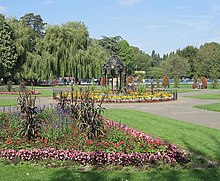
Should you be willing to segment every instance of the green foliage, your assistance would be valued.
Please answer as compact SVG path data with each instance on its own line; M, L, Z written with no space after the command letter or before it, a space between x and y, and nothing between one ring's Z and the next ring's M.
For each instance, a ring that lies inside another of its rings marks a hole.
M193 46L187 46L187 47L181 50L178 50L177 53L179 55L182 57L187 59L190 67L188 73L187 71L188 76L193 77L196 72L197 74L196 65L196 57L198 52L198 48L197 48Z
M19 21L13 18L7 20L8 24L9 24L13 31L14 37L14 41L16 48L18 56L17 62L16 63L14 72L15 74L17 73L21 74L22 70L23 70L22 68L23 64L27 61L29 52L33 52L34 51L36 42L35 41L36 38L34 37L36 36L33 30L22 21ZM18 74L17 77L17 78L21 78Z
M127 67L127 75L134 75L134 71L145 71L145 77L159 80L163 75L167 75L171 78L175 78L176 82L176 86L178 86L178 79L184 76L190 78L204 76L213 80L212 89L217 87L217 81L220 77L220 45L214 42L206 43L199 48L192 46L187 46L181 50L174 51L163 55L163 59L154 49L150 56L136 47L130 46L128 42L119 36L110 37L104 36L99 40L89 38L89 32L84 23L80 22L70 22L59 25L50 25L45 28L46 25L40 15L36 15L33 13L27 13L18 20L12 18L6 19L1 15L1 27L0 37L1 41L0 52L1 57L0 62L0 77L7 77L33 79L43 80L54 79L60 77L73 77L77 79L84 78L98 78L102 76L102 68L112 54L118 55Z
M175 87L178 87L180 77L183 76L185 76L187 72L189 69L189 64L187 60L188 59L183 58L176 54L177 55L173 55L169 57L168 57L164 64L165 74L170 76L170 77L174 78L174 83Z
M151 65L153 67L158 67L160 65L162 58L161 60L159 53L158 55L154 49L151 54L151 60L152 58Z
M37 36L42 38L45 34L44 28L46 24L46 23L43 22L43 20L40 15L34 15L34 13L28 13L26 14L19 19L24 22L27 25L35 32Z
M12 75L13 74L13 70L15 67L17 60L18 56L16 50L16 48L14 40L14 36L11 28L6 21L3 15L0 14L0 77L8 77Z
M201 47L198 52L197 57L197 62L196 67L200 76L204 76L209 77L214 81L214 87L216 87L217 80L220 76L220 45L217 43L211 42L213 43L207 43L202 46Z
M111 37L103 36L102 39L99 40L99 44L109 53L109 55L115 54L117 49L116 46L116 44L123 38L119 36Z

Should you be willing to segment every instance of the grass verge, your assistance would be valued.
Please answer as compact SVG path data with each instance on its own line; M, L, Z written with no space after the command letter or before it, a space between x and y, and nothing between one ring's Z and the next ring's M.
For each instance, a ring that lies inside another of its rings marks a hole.
M208 104L202 105L192 106L196 108L212 111L219 112L220 112L220 103L215 103L213 104Z
M164 181L190 180L205 180L214 181L219 180L220 176L220 169L215 168L213 169L185 170L187 169L178 170L176 169L166 169L162 170L159 168L152 169L147 171L138 171L138 169L132 168L124 169L116 171L112 171L94 170L85 171L74 168L46 168L29 164L19 165L6 165L0 164L0 179L6 181L34 181L38 180L51 181L68 181L72 180L81 181L109 181L113 180L118 181L126 181L124 180L133 181L149 181L153 180Z
M1 99L0 102L0 106L13 106L17 105L17 101L14 99Z
M220 94L200 94L192 96L188 96L186 97L201 99L217 100L220 100Z

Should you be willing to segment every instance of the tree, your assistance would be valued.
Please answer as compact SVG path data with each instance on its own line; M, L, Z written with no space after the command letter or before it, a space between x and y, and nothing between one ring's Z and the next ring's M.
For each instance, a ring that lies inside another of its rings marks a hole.
M152 61L151 62L151 66L154 67L155 67L159 66L162 59L161 59L159 54L157 54L155 50L153 50L151 56Z
M190 78L191 77L195 78L197 73L196 68L196 59L198 51L198 48L197 48L193 46L187 46L187 47L181 50L177 51L177 54L184 58L186 58L188 60L190 67L188 74Z
M118 36L112 37L103 36L103 38L99 40L99 43L110 55L115 54L116 54L116 49L117 51L116 45L121 39L122 41L122 37Z
M84 55L86 50L88 46L88 31L84 24L80 22L68 22L60 26L56 25L47 27L45 36L43 39L39 39L36 45L36 51L35 55L32 55L25 66L30 68L33 72L37 72L38 76L43 79L48 79L55 78L59 77L72 76L76 78L80 78L84 69L83 64L84 59L85 55ZM27 68L24 75L30 75ZM33 58L36 57L36 59Z
M18 55L17 57L16 47L14 42L14 38L13 33L10 27L7 23L3 15L0 14L0 77L5 77L5 78L13 75L13 70L15 67L17 61Z
M136 70L137 71L145 71L145 73L148 71L151 66L151 60L149 55L139 49L139 48L131 46L131 47L133 50L133 58L131 63L129 64L128 65L128 70L130 70L132 74L132 71ZM146 77L146 74L145 75Z
M124 64L127 65L127 71L130 75L132 72L132 64L134 60L134 53L133 48L129 46L128 42L125 40L120 40L116 45L116 55L118 55Z
M185 76L187 72L189 69L189 64L187 60L188 59L183 58L176 54L177 55L172 55L168 57L164 63L165 76L166 75L167 75L173 78L174 78L174 87L178 87L179 83L179 80L181 76Z
M43 20L40 15L34 15L34 13L28 13L26 14L19 19L21 20L26 24L31 27L33 31L38 35L36 36L43 38L45 34L45 30L44 28L46 24L46 23L43 22Z
M218 78L220 78L220 44L212 42L213 43L206 43L202 46L200 48L198 52L196 62L197 60L196 67L197 71L199 76L204 76L208 78L209 77L212 79L213 83L212 87L215 88L217 87Z
M32 39L36 38L35 37L35 35L30 27L26 25L23 21L19 21L14 18L11 18L7 20L7 21L11 28L13 32L14 36L14 41L16 48L16 52L17 50L18 58L15 67L14 72L16 73L20 73L22 70L22 66L26 61L28 56L28 52L32 52L33 50Z

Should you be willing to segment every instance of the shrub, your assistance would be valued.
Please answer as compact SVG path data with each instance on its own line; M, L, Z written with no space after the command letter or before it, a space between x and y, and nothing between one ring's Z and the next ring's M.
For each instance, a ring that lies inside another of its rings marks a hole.
M163 76L162 83L162 87L167 88L169 88L170 84L170 80L168 76Z
M207 78L203 76L200 78L200 80L202 83L201 89L206 89L208 87Z

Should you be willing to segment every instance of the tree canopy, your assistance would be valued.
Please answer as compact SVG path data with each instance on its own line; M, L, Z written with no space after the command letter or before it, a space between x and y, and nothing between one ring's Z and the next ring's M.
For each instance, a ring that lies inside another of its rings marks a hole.
M6 21L4 16L0 14L0 77L9 77L13 75L18 56L17 54L16 47L15 45L13 32L11 28Z
M14 18L5 19L4 15L0 15L0 78L10 77L30 79L37 79L42 80L55 79L61 77L87 78L102 77L102 67L107 61L111 55L117 55L127 67L127 74L135 76L135 71L145 71L144 78L161 79L165 74L177 81L179 78L184 77L194 78L204 76L213 80L213 85L216 84L220 76L220 44L212 42L206 43L199 48L189 45L182 49L170 52L162 56L154 50L149 55L137 47L130 45L127 40L118 35L110 37L104 36L100 39L90 38L87 26L82 22L69 22L59 25L47 25L40 16L33 13L27 13L18 20Z

